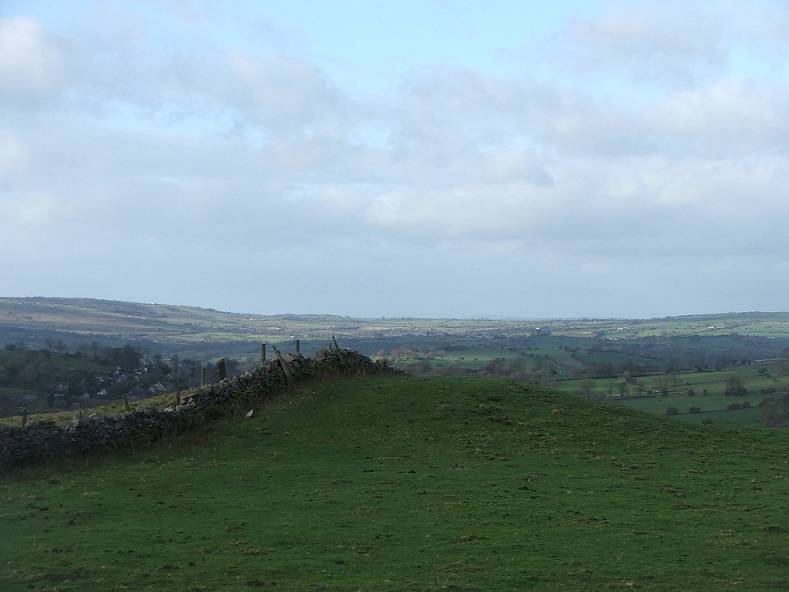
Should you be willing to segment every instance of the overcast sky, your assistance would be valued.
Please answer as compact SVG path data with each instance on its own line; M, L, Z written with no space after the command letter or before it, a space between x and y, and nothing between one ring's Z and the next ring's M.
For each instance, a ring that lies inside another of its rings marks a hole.
M0 15L0 296L65 296L191 305L247 313L324 313L368 317L645 317L752 310L789 311L789 3L782 1L606 1L438 0L94 1L2 0Z

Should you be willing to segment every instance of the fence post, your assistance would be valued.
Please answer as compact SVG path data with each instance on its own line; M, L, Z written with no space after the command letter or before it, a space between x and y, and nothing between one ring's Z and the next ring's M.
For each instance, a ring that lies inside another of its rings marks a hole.
M206 369L204 365L202 365L200 371L200 385L201 387L205 386L206 373Z
M296 354L300 356L301 355L300 344L300 339L296 339Z
M282 357L278 349L274 346L272 346L274 350L277 359L285 374L289 384L294 386L295 382L289 368L287 363Z
M261 366L265 366L267 359L266 344L262 342L261 347Z
M219 373L219 377L220 381L225 379L227 377L226 373L226 369L225 358L221 358L217 364L217 368Z

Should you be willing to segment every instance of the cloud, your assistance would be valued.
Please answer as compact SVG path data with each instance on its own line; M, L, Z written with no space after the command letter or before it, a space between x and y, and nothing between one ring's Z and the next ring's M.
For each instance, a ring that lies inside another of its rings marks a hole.
M58 89L66 77L64 70L64 62L54 40L35 19L24 17L0 17L0 99L16 101L37 99L49 96Z
M785 86L736 78L720 78L713 83L673 94L657 105L647 114L654 123L654 133L662 136L661 140L666 149L678 153L695 153L701 155L719 157L723 155L744 156L758 152L785 151L789 146L789 123L785 115L789 106L789 97Z
M272 19L259 16L234 23L239 35L229 40L212 28L211 14L193 7L176 15L156 3L156 14L104 2L56 32L30 16L0 19L0 75L0 100L13 101L13 114L0 115L0 204L7 217L0 268L18 292L84 285L98 290L85 295L201 304L239 310L300 311L358 314L634 314L672 314L738 308L748 294L721 296L737 273L764 287L764 304L781 284L775 277L789 244L781 225L789 213L783 194L789 180L787 85L777 76L787 61L775 53L788 39L757 14L733 23L734 6L723 2L710 7L633 3L569 24L556 35L541 38L549 76L538 66L503 74L435 57L414 63L379 93L338 84L320 60L266 37L257 45L247 42ZM766 69L734 72L730 56L739 43ZM93 276L98 265L108 277L104 284ZM768 13L773 20L786 12L776 5ZM202 281L206 276L218 277L219 288ZM284 24L270 35L290 35ZM309 38L294 21L293 34ZM127 281L115 267L132 270ZM34 268L26 279L19 266ZM241 288L222 289L238 280Z
M587 20L576 19L571 22L568 32L574 65L589 74L623 73L636 82L669 84L676 87L688 87L723 72L727 63L729 44L725 19L720 10L713 10L703 7L672 2L652 2L632 7L619 7L598 18Z
M236 51L227 52L226 59L230 72L229 80L233 86L226 95L232 101L237 101L240 108L255 115L269 127L275 127L292 123L300 125L313 124L324 119L326 115L333 111L336 96L323 78L319 70L315 66L293 59L278 57L256 59Z
M9 176L25 167L29 161L29 152L27 148L19 138L17 134L7 130L0 129L0 175Z

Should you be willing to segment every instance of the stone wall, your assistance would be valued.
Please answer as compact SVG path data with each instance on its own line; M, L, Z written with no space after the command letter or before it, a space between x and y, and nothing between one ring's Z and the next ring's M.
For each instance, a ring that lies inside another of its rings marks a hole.
M246 397L263 398L273 396L287 388L289 384L330 375L350 376L360 374L400 374L401 372L351 350L331 349L318 352L314 358L288 356L237 376L184 393L180 405L158 409L152 406L145 406L123 414L113 416L97 413L71 421L65 426L58 426L52 421L36 420L23 427L0 424L0 467L19 466L66 456L83 455L147 444L168 435L183 432L191 427L222 415L241 404Z

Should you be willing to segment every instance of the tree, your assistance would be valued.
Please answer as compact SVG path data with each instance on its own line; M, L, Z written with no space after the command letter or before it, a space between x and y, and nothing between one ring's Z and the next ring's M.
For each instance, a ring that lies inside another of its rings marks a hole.
M727 396L742 396L747 394L747 390L743 384L741 378L737 376L729 376L726 380L726 387L724 393Z
M764 420L767 426L772 427L785 427L789 426L789 393L785 393L780 396L770 401L764 415Z
M424 375L429 373L431 369L430 361L423 359L410 363L408 366L408 370L410 374L417 375Z
M589 378L584 378L586 379L581 380L579 387L579 394L587 398L591 398L594 390L595 384L593 380Z
M123 369L130 372L139 367L142 356L141 352L131 345L127 343L120 350L118 357L118 364Z
M39 368L32 362L26 365L19 374L19 380L21 384L28 388L34 388L40 376Z
M668 390L668 381L666 375L659 375L653 377L651 382L654 390L656 390L662 394L667 394Z
M175 352L171 357L171 362L173 370L175 386L180 393L181 385L179 366L179 355Z
M589 375L594 378L609 378L615 376L614 365L609 361L596 361L589 364L588 369Z

